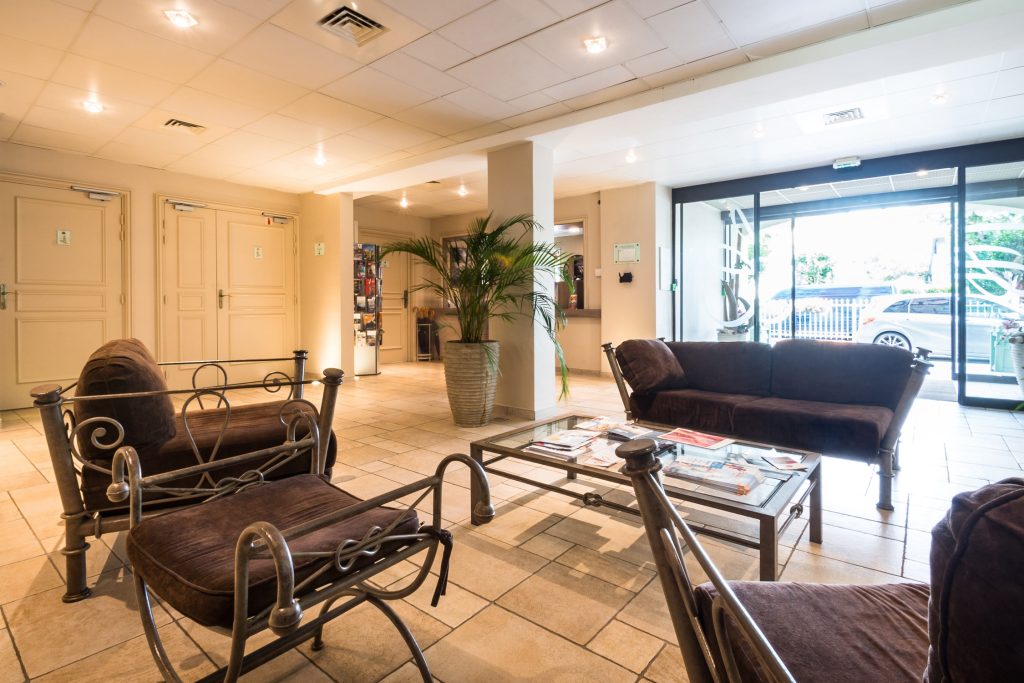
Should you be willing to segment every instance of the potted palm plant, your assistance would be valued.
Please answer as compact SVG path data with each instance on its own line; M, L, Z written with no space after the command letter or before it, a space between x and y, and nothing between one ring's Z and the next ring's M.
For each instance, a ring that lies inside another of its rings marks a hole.
M486 339L489 321L496 319L510 321L520 318L530 319L541 325L553 343L559 365L562 396L568 393L567 368L556 331L566 323L564 313L550 292L534 290L537 280L560 277L574 255L560 252L552 243L533 243L529 237L533 230L544 229L530 215L511 216L490 230L491 214L473 221L457 247L450 247L430 237L412 238L384 245L382 256L392 252L407 253L421 260L432 271L414 290L428 290L454 311L459 328L459 339L446 343L443 355L447 391L455 425L468 427L488 424L491 418L497 386L499 347L498 341Z

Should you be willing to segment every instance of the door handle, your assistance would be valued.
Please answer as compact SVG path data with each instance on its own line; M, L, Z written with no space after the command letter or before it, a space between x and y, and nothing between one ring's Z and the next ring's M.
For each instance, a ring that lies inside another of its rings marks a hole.
M408 291L407 289L403 291L403 308L408 308L409 302L409 289Z
M218 308L222 309L224 306L224 298L231 295L225 294L224 289L218 289Z
M8 290L5 283L0 283L0 310L6 310L7 306L7 298L8 294L17 294L16 290Z

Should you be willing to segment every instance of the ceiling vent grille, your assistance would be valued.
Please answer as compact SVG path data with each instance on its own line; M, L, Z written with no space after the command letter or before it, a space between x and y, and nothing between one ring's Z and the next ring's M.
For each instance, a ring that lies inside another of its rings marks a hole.
M164 122L163 127L167 129L185 131L194 135L199 135L206 131L206 127L199 124L173 118L171 118Z
M845 110L828 113L823 115L825 125L831 125L850 122L863 119L864 117L861 109L858 107Z
M378 22L347 6L341 6L317 21L320 27L332 34L340 37L357 46L362 46L385 33L389 30Z

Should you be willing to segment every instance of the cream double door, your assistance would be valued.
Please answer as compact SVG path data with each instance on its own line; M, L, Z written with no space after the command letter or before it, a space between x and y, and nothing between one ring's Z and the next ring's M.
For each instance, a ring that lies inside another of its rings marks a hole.
M160 296L161 309L160 356L161 361L186 361L204 359L264 359L290 356L296 344L295 234L294 221L235 210L192 206L165 202L162 210ZM257 381L273 369L291 373L291 364L261 362L232 367L231 380ZM166 367L167 382L174 387L190 386L193 367L179 368ZM213 373L207 373L201 384L216 383Z
M123 222L123 197L117 192L72 190L67 183L0 181L0 410L31 406L30 391L37 385L56 382L66 387L76 380L90 353L107 340L121 336L126 327L124 289Z

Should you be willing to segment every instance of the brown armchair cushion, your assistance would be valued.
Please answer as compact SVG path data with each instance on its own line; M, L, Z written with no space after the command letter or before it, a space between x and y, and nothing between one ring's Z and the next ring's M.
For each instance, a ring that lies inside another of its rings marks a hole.
M731 587L794 677L800 683L870 683L920 682L927 655L927 633L928 587L921 584L845 585L758 582L731 582ZM772 680L757 661L752 649L732 619L726 618L726 628L742 679L746 683ZM706 632L714 639L710 605L718 593L711 584L702 584L695 589L700 617ZM718 647L716 642L711 649L717 653Z
M930 559L933 595L929 606L930 649L925 680L929 683L947 683L963 681L1020 681L1024 675L1024 479L1014 478L955 496L950 511L933 529Z
M167 386L156 362L144 345L138 339L117 339L104 344L90 356L80 375L77 388L77 396L89 396L166 390ZM107 417L118 421L125 430L124 443L141 450L157 448L176 435L175 414L170 397L166 395L144 397L83 401L76 401L74 405L75 415L78 422L95 417ZM88 460L103 459L109 461L113 451L96 448L91 441L92 429L86 428L79 441L82 456ZM108 443L114 435L108 426L106 435L99 440Z
M233 620L235 545L242 530L256 521L268 522L283 531L300 523L343 510L361 500L313 475L300 475L242 491L231 496L146 519L127 535L127 552L133 567L159 596L180 612L203 625L230 628ZM291 552L333 551L344 541L361 539L375 526L384 528L400 519L394 533L414 533L420 528L416 512L378 507L352 518L289 541ZM260 559L249 563L249 616L271 605L276 597L276 576L272 560ZM296 584L333 560L294 556ZM363 568L409 542L386 543L374 557L360 557L350 571ZM311 588L325 585L342 575L332 567L315 580Z
M685 388L687 380L686 376L676 357L665 343L657 339L635 339L622 342L615 350L616 358L621 368L623 376L635 392L646 393L667 389Z

